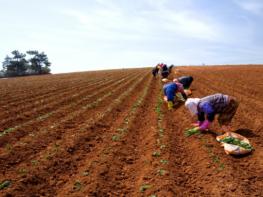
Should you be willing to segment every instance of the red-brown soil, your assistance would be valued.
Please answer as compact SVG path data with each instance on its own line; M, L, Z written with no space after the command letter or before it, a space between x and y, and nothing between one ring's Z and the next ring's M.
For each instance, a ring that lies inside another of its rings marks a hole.
M215 131L221 131L216 120L211 131L189 137L184 136L185 129L191 127L192 119L182 103L169 112L162 100L162 84L159 75L156 79L151 76L151 68L113 70L16 78L0 80L0 183L8 179L12 184L0 191L0 196L135 196L263 196L263 131L262 127L263 119L263 66L242 66L176 67L169 78L185 75L190 75L194 77L192 97L201 97L220 92L234 96L239 100L240 104L232 123L234 131L243 135L248 138L255 149L251 154L240 157L234 157L225 154L223 149L215 139Z

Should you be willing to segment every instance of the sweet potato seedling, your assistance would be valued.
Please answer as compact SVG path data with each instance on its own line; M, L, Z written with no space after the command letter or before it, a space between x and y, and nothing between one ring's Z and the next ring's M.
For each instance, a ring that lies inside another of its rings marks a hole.
M74 184L73 189L77 191L81 190L82 186L81 182L77 180Z
M143 192L152 187L152 185L146 184L142 185L140 188L140 192Z
M90 174L89 170L85 170L87 171L84 171L82 175L85 176L89 176Z
M159 161L163 164L168 164L168 160L165 160L163 159Z
M19 170L18 168L18 174L22 175L20 176L26 175L28 171L24 168L20 168Z
M5 145L5 149L8 151L11 151L12 149L12 145L8 143L8 144Z
M158 151L156 151L152 153L152 156L156 157L160 157L161 153Z
M1 183L0 184L0 190L4 189L10 186L11 185L11 181L10 180L6 180Z
M163 176L163 175L167 174L167 171L163 169L160 169L157 171L159 175Z
M120 136L118 135L113 135L112 137L112 141L119 141L120 140Z
M38 165L39 161L37 160L32 160L31 162L33 166L34 166Z

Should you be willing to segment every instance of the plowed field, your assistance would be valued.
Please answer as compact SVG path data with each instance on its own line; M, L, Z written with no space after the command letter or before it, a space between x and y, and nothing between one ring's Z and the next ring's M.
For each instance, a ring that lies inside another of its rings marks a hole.
M4 79L0 81L0 182L9 181L10 185L0 190L0 196L139 196L256 196L263 196L263 66L216 66L214 67L175 67L169 78L185 75L190 75L194 77L192 97L201 97L220 92L234 96L239 100L240 104L236 114L232 122L234 131L247 137L255 149L251 154L241 157L234 157L225 154L223 149L215 139L215 135L212 131L188 137L184 137L184 130L190 127L192 121L186 108L181 104L169 112L162 99L162 84L159 75L156 79L152 77L150 68L114 70ZM218 123L216 121L212 129L219 131Z

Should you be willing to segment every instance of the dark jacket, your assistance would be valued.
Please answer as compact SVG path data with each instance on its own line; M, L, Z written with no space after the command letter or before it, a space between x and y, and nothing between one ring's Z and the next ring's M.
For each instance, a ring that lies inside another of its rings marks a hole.
M193 80L193 77L191 76L183 76L179 78L178 77L178 81L182 84L183 84L184 88L187 89L189 88Z
M169 68L169 73L171 73L174 66L175 65L170 65Z
M168 65L163 65L161 68L161 72L162 78L167 78L169 74L169 70L167 66Z
M158 74L159 68L157 66L152 69L152 73L154 77Z

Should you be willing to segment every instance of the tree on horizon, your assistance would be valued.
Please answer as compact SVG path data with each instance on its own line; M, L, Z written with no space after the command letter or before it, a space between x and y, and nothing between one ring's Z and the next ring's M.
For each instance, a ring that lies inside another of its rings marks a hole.
M50 68L51 64L48 59L47 55L43 52L40 53L36 50L30 50L26 52L26 54L21 53L17 50L15 50L11 52L12 56L7 55L2 63L3 70L1 71L3 72L5 77L21 76L39 74L47 74L51 72ZM31 56L27 61L26 57L27 53L30 57Z

